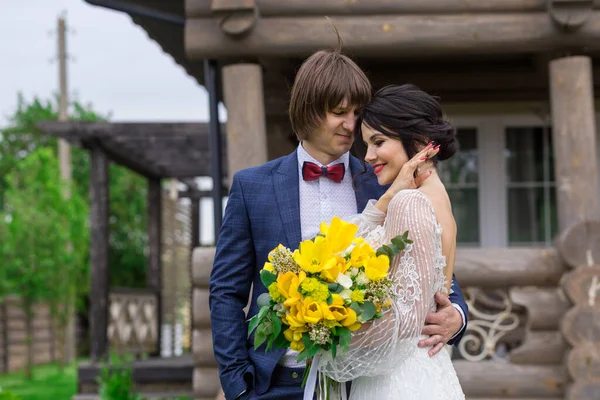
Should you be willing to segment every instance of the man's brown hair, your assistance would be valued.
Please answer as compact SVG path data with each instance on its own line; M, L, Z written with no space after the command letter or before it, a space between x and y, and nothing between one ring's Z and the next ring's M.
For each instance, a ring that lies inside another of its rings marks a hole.
M348 106L354 106L361 108L370 101L372 88L370 83L363 71L348 57L342 54L337 50L322 50L315 53L305 60L297 74L292 89L289 110L291 125L299 140L307 139L309 134L317 128L325 118L327 112L332 110L341 104L343 100L348 100Z

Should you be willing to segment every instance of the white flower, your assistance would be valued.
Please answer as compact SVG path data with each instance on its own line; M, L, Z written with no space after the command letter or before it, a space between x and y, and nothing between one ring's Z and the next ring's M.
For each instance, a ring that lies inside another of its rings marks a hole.
M344 274L339 273L336 279L336 282L343 286L345 289L349 289L352 285L353 283L351 278Z
M353 267L349 269L350 276L352 277L356 276L359 272L359 270L355 267Z
M356 283L359 285L365 285L369 283L370 281L367 277L364 272L360 272L357 276L356 279Z
M340 294L341 298L345 300L350 300L352 292L352 291L348 289L344 289Z

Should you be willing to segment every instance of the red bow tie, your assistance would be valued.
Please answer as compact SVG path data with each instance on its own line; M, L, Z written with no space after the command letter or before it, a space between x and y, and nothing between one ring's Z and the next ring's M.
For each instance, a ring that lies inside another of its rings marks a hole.
M345 168L343 163L339 163L328 167L320 167L316 164L311 162L305 161L302 167L302 176L305 181L312 181L317 179L322 176L326 177L333 181L338 183L342 181L345 173Z

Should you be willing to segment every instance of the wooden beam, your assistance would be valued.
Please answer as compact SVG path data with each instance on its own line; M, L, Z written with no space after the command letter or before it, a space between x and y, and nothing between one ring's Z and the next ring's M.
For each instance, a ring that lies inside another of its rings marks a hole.
M517 365L506 362L490 361L472 362L464 360L457 360L453 363L465 394L469 399L481 397L486 398L563 398L569 378L565 367L561 365Z
M566 269L555 249L515 248L459 248L456 255L455 272L461 287L477 286L483 288L505 288L513 286L556 286Z
M155 137L166 136L171 137L178 136L182 136L186 137L201 134L207 134L208 126L206 123L150 123L128 122L121 123L101 122L77 122L73 121L67 122L45 121L38 124L39 128L45 132L63 137L72 136L84 138L90 137L113 136L130 136Z
M401 1L385 0L354 1L342 0L314 1L298 0L255 0L261 16L269 17L276 16L327 16L342 15L411 14L446 13L470 13L493 12L522 12L545 11L548 3L544 0L481 0L472 2L461 0L405 0ZM185 12L187 18L210 17L212 12L211 3L204 0L185 0Z
M600 11L593 11L585 25L577 31L567 34L561 33L545 12L518 13L435 15L375 15L368 18L356 16L335 17L334 22L344 41L344 51L354 56L387 57L396 53L398 58L415 57L436 57L441 55L490 54L507 54L585 49L592 51L600 48ZM324 17L293 17L261 18L252 32L241 38L231 38L221 31L216 20L209 18L193 18L187 20L185 31L186 55L192 59L237 56L251 56L255 57L272 56L286 57L293 56L304 57L319 49L335 46L336 41L329 22Z
M108 319L108 289L109 275L108 262L109 240L109 189L108 158L101 148L94 146L91 150L90 187L90 221L91 235L90 258L91 262L90 307L90 331L91 361L99 361L107 355L108 345L107 335Z
M101 144L96 145L101 147L108 157L117 164L124 166L141 175L150 178L158 178L163 177L162 172L149 160L145 160L139 155L133 154L122 147L115 145L111 145L109 141L105 141ZM93 141L97 143L97 139Z
M162 197L161 180L156 178L150 178L148 182L147 209L148 215L148 255L147 278L146 286L156 294L157 304L157 352L160 353L160 349L162 326L162 229Z

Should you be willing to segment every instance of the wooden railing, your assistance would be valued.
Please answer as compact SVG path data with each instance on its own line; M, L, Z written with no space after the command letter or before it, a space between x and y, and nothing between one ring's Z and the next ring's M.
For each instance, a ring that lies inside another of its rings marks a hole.
M109 311L107 335L111 351L138 355L147 354L155 354L158 350L158 295L155 291L144 289L118 288L111 288L109 295Z
M560 323L570 304L559 291L559 282L566 269L557 251L553 249L506 249L458 249L455 272L469 303L470 317L467 331L458 349L454 363L464 391L469 399L488 398L511 399L525 399L536 398L563 399L569 378L563 360L567 347L560 331Z

